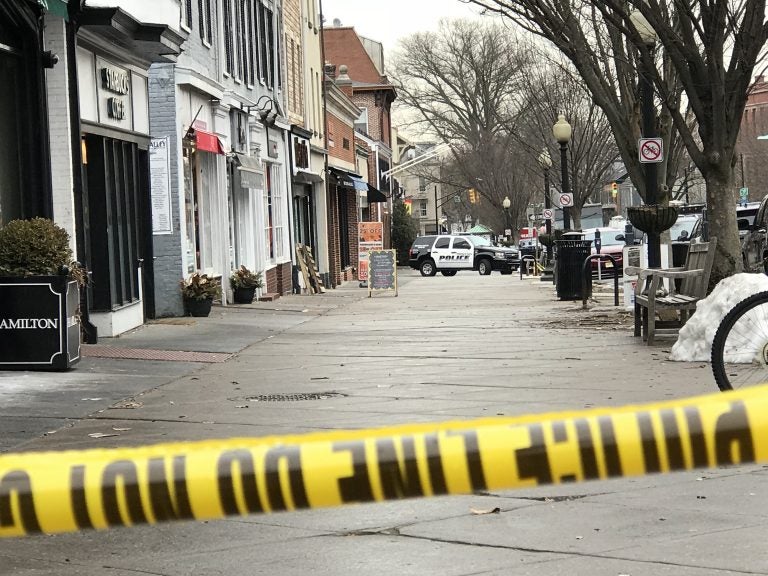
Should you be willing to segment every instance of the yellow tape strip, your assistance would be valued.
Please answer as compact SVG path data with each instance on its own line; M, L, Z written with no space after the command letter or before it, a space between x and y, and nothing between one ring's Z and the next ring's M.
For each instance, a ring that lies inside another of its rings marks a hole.
M169 444L124 449L11 454L0 456L0 538L42 533L56 533L186 519L215 519L227 516L342 505L349 503L504 489L768 461L768 386L744 391L650 405L533 416L409 426L372 430Z

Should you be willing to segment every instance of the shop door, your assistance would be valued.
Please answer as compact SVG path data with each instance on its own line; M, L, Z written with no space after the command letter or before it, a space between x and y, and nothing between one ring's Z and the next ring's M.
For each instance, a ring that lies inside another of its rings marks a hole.
M88 246L90 267L92 272L91 303L93 311L112 311L139 301L143 294L151 297L153 289L153 277L151 245L151 215L149 202L148 167L147 152L139 149L138 144L87 133L84 137L86 151L84 166L84 210L86 225L86 242ZM153 317L152 309L145 311L146 316Z

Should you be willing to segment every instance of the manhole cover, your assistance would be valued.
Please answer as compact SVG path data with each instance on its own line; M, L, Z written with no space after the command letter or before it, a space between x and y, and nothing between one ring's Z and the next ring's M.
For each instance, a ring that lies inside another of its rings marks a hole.
M318 393L294 393L270 394L251 396L233 400L244 400L250 402L290 402L299 401L322 400L339 397L346 397L346 394L335 392L322 392Z

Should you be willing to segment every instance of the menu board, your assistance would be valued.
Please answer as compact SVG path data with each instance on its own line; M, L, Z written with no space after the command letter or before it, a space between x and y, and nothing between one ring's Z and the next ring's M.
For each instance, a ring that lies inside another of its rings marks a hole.
M368 280L368 255L371 250L383 249L383 224L380 222L358 222L358 277L359 281L364 282Z
M370 250L369 255L368 282L369 298L374 291L393 291L397 297L397 283L396 250Z

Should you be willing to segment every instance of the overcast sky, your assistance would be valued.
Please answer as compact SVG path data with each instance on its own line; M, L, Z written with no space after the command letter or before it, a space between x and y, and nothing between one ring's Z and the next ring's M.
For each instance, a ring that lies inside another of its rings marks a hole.
M323 14L327 26L331 26L335 18L339 18L343 26L352 26L360 35L382 43L386 52L390 52L396 48L398 39L420 31L437 30L439 18L478 18L479 8L453 0L322 0Z

